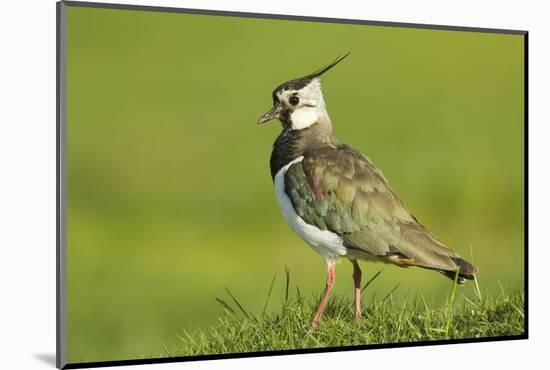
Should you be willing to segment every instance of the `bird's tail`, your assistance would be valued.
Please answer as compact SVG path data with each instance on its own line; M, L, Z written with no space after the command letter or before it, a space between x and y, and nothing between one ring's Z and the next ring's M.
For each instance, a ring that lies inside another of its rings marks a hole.
M450 257L456 264L458 268L458 277L457 281L459 284L463 284L467 278L469 280L474 280L474 275L478 270L474 265L460 257ZM456 276L457 270L438 270L443 274L449 278L454 280Z
M420 267L438 271L449 278L454 280L458 270L458 281L461 285L466 279L470 280L474 279L474 275L478 269L471 263L465 260L451 250L440 242L422 225L418 223L407 223L401 225L401 239L398 245L398 252L407 257L410 265L415 265Z

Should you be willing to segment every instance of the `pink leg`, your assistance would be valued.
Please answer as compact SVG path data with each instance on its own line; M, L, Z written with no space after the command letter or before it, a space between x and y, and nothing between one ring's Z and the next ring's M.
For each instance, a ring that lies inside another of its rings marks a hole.
M356 260L352 260L353 268L353 274L355 299L354 303L355 313L355 320L358 321L361 317L361 278L362 274L358 263Z
M326 305L331 290L334 285L335 281L335 265L331 264L328 268L327 278L326 283L326 287L322 297L319 305L317 309L312 323L310 327L310 331L315 331L317 328Z

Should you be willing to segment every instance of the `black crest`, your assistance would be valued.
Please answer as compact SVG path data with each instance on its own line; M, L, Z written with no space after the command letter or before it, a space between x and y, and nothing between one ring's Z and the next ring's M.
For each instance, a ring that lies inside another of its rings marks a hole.
M306 86L315 78L319 77L331 69L348 56L351 53L349 52L342 56L338 56L334 61L329 64L306 76L288 81L278 86L273 92L273 98L274 102L277 100L276 93L280 91L287 90L299 90Z

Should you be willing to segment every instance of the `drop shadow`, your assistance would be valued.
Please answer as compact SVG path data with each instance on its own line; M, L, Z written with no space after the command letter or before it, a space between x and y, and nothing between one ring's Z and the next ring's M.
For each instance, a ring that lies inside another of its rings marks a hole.
M53 367L56 367L56 355L54 354L49 353L45 354L34 354L34 357L44 363Z

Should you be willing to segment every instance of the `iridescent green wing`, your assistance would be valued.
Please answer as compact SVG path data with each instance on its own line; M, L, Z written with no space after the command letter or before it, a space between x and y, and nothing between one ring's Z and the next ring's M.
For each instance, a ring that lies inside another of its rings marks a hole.
M316 226L323 230L329 230L338 234L345 240L349 247L359 248L373 255L384 255L389 253L391 244L397 244L399 237L399 228L396 218L411 219L389 187L384 177L366 157L346 145L339 144L323 146L306 152L302 161L289 168L285 180L285 188L297 213L307 222Z
M395 261L407 261L407 263L442 270L453 270L457 268L456 255L433 237L410 213L391 189L386 179L368 158L343 143L321 147L305 152L303 160L290 167L285 178L285 189L297 213L308 223L314 225L323 230L329 230L339 235L348 248L357 249L373 256L396 257Z

